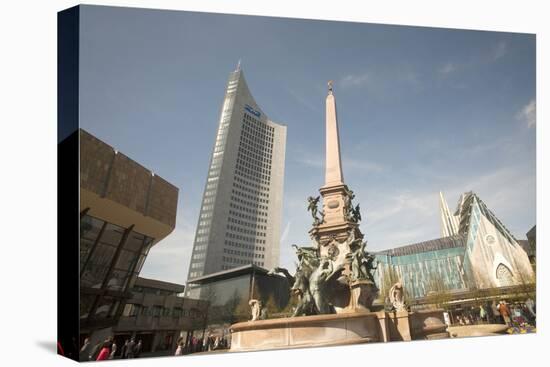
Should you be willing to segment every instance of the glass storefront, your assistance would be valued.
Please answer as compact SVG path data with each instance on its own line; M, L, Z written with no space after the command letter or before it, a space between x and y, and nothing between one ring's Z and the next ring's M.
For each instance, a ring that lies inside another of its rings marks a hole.
M101 220L85 214L81 219L80 242L80 300L80 319L89 321L115 317L119 313L120 305L123 300L122 294L130 289L142 267L149 250L153 243L153 239L131 230Z
M248 300L251 281L251 274L247 274L236 277L217 281L200 285L200 297L210 302L212 306L222 306L235 299L244 299Z
M201 311L208 324L213 324L232 323L246 319L250 316L250 307L248 303L250 299L259 299L266 304L269 302L274 302L276 307L281 309L287 306L290 297L289 292L289 286L286 279L278 276L271 276L259 271L250 271L243 274L226 274L227 278L216 277L187 286L193 290L189 294L190 297L196 297L208 302L207 306Z

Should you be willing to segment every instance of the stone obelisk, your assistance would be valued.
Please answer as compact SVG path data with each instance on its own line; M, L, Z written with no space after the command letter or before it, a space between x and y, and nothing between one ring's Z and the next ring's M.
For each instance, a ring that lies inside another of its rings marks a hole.
M328 84L328 94L326 98L326 151L325 174L325 183L319 190L323 200L322 221L313 227L310 234L320 247L321 256L329 256L335 259L337 263L342 263L349 248L342 248L352 232L355 239L359 240L363 237L358 228L358 219L352 204L353 194L344 182L341 159L339 134L336 103L331 80Z
M326 98L326 155L325 178L325 183L324 187L341 186L344 182L343 177L340 150L339 132L338 127L337 115L335 98L333 94L332 82L329 82L329 87L328 94Z

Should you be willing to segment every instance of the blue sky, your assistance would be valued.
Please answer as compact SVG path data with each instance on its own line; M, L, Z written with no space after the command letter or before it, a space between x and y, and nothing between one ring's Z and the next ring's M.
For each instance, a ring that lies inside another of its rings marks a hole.
M294 259L291 244L307 244L310 217L306 211L306 196L316 194L324 179L324 137L326 81L333 79L338 111L344 177L362 207L362 230L368 241L368 250L378 250L439 237L438 192L442 190L453 210L460 193L473 189L519 239L535 224L535 112L535 35L525 34L259 17L85 6L81 14L81 126L180 188L176 230L152 249L140 275L175 282L185 282L205 179L227 78L240 58L251 93L270 119L288 125L281 255L281 265L291 267Z

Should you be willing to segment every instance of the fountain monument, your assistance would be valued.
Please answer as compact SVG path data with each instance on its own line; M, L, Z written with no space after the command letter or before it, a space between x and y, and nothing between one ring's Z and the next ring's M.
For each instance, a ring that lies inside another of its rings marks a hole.
M294 276L285 268L273 268L271 273L281 273L288 278L292 293L299 298L292 317L262 320L253 316L251 321L238 323L231 326L232 337L231 350L237 351L376 342L383 342L395 340L425 339L448 336L441 312L410 313L406 309L402 297L393 312L375 311L371 307L379 291L371 274L376 267L374 257L365 250L367 244L359 227L361 219L360 205L354 203L355 195L344 182L342 167L336 106L332 82L329 82L326 100L326 140L325 183L319 190L320 195L308 198L308 209L312 217L312 226L309 232L312 245L301 247L294 245L298 262ZM392 289L393 294L402 287L399 282ZM258 314L257 304L251 301L255 306L253 314ZM322 198L322 210L318 208Z

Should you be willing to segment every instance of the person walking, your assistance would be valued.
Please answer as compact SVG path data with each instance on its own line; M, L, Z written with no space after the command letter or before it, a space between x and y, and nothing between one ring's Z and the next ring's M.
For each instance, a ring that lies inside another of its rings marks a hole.
M139 340L138 343L135 348L134 354L134 358L138 358L142 350L142 340Z
M501 316L504 321L504 323L510 327L512 326L511 321L510 314L511 316L510 310L505 301L503 300L504 301L500 301L498 308L499 311Z
M134 358L135 348L136 348L135 339L133 338L132 337L130 341L128 344L126 352L126 358L130 359Z
M114 340L111 348L111 352L108 359L114 359L115 355L117 351L117 346L115 342L114 343Z
M483 305L480 305L479 308L479 313L480 321L484 323L487 321L488 323L487 317L488 319L488 316L486 311Z
M491 305L492 313L493 311L494 321L496 323L504 323L504 321L501 316L500 313L499 308L494 300Z
M94 361L96 360L98 355L101 350L104 343L105 342L101 341L97 343L96 343L94 347L91 350L89 356L89 360Z
M79 360L82 361L86 361L90 360L90 354L92 350L93 347L91 343L89 338L85 338L84 343L79 353Z
M536 320L536 314L535 305L535 301L531 298L530 297L525 301L525 305L528 311L529 311L530 317L532 320L532 321Z
M177 348L174 355L176 356L180 356L183 355L183 341L180 341L178 344Z
M127 357L127 353L129 341L130 340L126 339L124 345L122 347L120 355L121 359L126 359Z
M197 347L198 341L196 337L194 336L193 335L191 342L191 352L193 353L197 351Z

